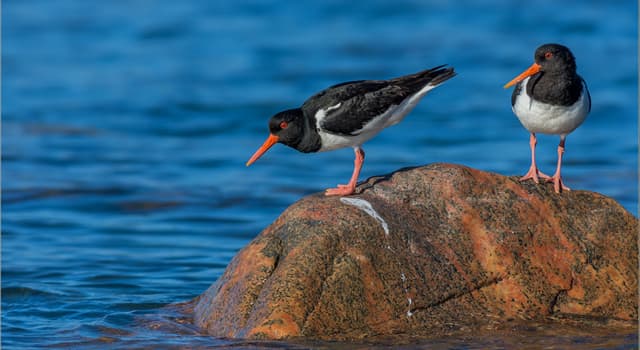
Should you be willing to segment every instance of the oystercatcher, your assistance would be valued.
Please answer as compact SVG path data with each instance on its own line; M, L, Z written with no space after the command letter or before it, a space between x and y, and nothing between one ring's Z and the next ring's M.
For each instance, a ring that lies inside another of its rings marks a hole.
M245 165L249 166L254 162L276 143L281 143L305 153L328 151L351 146L355 153L354 169L349 183L325 191L325 195L349 195L354 192L365 155L361 147L363 143L376 135L385 128L399 123L417 104L427 93L455 75L454 68L447 68L443 65L413 74L386 80L363 80L346 82L332 86L314 95L305 101L300 108L285 110L274 115L269 122L270 135Z
M526 70L508 83L503 88L507 88L517 83L511 98L512 109L522 124L530 133L530 143L532 163L529 170L520 180L532 179L538 184L538 177L554 183L555 192L559 193L563 190L570 190L563 183L560 174L566 136L583 123L591 109L591 98L585 81L576 73L576 64L574 56L567 47L557 44L545 44L536 49L534 56L534 63ZM558 156L556 172L551 178L538 170L535 159L536 133L559 135L560 140L557 152Z

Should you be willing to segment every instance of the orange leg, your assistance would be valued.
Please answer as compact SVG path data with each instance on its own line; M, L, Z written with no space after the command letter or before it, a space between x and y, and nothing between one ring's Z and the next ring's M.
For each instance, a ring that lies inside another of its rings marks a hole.
M363 164L365 155L364 151L361 148L357 147L353 149L355 153L354 168L352 176L348 184L346 185L339 185L335 188L325 190L325 196L334 196L332 195L347 196L353 194L355 191L359 174Z
M562 158L564 151L565 141L565 137L566 136L562 135L557 151L558 155L557 168L555 174L550 178L546 181L554 183L554 189L557 194L563 191L569 191L570 189L563 184L561 177L561 170Z
M530 133L530 140L531 156L532 160L531 165L528 172L524 176L520 178L520 181L524 181L529 179L533 179L535 183L539 183L539 177L546 180L552 178L547 175L539 171L536 165L535 156L535 149L537 144L537 140L535 134L536 133Z

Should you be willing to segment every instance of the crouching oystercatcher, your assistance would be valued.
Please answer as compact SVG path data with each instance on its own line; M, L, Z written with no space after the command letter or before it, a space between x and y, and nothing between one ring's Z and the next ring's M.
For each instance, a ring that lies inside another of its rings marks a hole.
M517 83L511 98L512 109L522 124L530 133L530 145L532 162L529 170L520 180L533 179L537 184L540 178L554 183L555 193L570 189L563 184L561 177L562 156L564 152L566 136L583 123L591 109L591 100L586 82L576 73L576 64L574 56L567 47L557 44L546 44L537 48L534 55L534 63L526 70L503 87L507 88ZM557 152L558 156L556 172L550 177L539 171L535 162L536 133L559 135L560 140Z
M447 68L443 65L413 74L386 80L363 80L346 82L332 86L314 95L305 101L300 108L285 110L274 115L269 122L270 135L245 165L249 166L254 162L276 143L281 143L305 153L328 151L351 146L355 153L354 169L349 183L325 191L325 195L349 195L354 193L358 178L364 159L362 144L376 135L385 128L399 123L417 104L427 93L455 75L454 68Z

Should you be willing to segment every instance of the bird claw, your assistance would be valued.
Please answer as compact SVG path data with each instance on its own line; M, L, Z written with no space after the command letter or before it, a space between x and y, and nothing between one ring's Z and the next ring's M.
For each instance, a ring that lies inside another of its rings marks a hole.
M560 176L558 176L554 175L554 176L547 179L545 180L548 182L553 182L554 184L554 189L556 193L560 193L564 191L570 191L570 187L565 186Z
M549 180L553 178L541 172L535 166L531 166L529 170L524 176L519 179L521 181L525 181L529 179L533 179L536 184L539 183L539 178L549 181Z
M326 196L347 196L353 194L355 191L355 186L349 185L344 185L340 184L335 188L328 189L324 192Z
M539 178L546 180L552 179L551 178L551 176L545 174L539 171L538 170L538 174Z

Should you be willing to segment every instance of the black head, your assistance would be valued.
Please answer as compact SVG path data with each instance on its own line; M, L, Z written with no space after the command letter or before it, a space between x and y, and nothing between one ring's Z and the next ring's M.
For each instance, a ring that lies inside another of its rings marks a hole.
M303 136L303 114L301 109L297 108L280 112L271 117L269 124L270 133L278 138L278 142L294 148L299 143Z
M574 56L567 47L557 44L546 44L541 46L535 51L534 58L534 62L529 68L506 84L503 88L507 88L531 76L540 72L553 76L562 75L567 75L571 76L576 74L576 65Z
M302 110L298 108L280 112L271 117L269 124L270 135L260 148L258 149L246 164L248 166L260 157L271 147L276 143L281 143L294 148L300 143L304 135L303 125L304 121Z
M534 56L534 60L540 67L540 71L553 74L554 73L576 73L576 66L575 57L567 47L557 44L545 44L536 49Z

